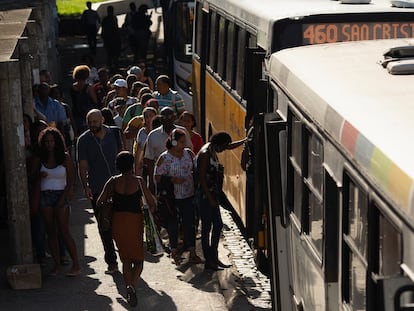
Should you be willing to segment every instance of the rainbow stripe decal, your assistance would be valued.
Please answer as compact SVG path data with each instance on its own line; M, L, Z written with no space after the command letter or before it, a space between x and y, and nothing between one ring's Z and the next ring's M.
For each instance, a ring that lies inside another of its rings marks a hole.
M380 150L375 146L352 126L348 121L344 120L340 132L340 142L354 158L366 168L375 179L376 181L394 201L399 206L407 212L410 210L411 196L413 189L413 180L405 173Z

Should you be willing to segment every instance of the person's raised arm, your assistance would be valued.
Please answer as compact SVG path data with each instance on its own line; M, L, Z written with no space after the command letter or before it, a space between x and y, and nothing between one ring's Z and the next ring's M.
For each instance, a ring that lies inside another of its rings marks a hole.
M231 150L236 148L242 145L243 145L247 138L243 138L243 139L236 141L233 142L228 145L227 144L226 150Z

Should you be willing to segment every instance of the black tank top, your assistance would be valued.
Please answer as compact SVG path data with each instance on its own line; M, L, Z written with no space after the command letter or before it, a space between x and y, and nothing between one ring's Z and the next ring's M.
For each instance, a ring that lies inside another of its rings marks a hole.
M131 194L120 194L115 191L114 190L113 199L113 210L117 212L125 212L138 213L142 213L142 201L141 199L142 195L141 190L137 190L137 191Z

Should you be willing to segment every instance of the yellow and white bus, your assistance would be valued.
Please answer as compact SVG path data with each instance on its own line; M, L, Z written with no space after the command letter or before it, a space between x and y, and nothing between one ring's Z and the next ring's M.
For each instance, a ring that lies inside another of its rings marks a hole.
M411 142L414 126L412 119L414 111L414 68L414 39L395 39L327 44L286 49L272 54L267 62L270 90L273 106L265 121L266 166L268 183L270 248L272 263L272 286L274 310L414 310L414 296L414 146Z
M271 100L267 99L266 73L268 69L265 61L272 53L291 47L348 41L406 38L411 38L414 34L414 9L395 7L390 1L374 0L368 4L347 4L347 0L340 1L320 0L263 0L259 1L239 0L197 0L195 6L193 54L193 109L198 118L201 133L207 138L213 133L219 131L226 131L235 139L243 138L246 134L247 125L254 115L257 121L262 113L271 111ZM254 179L252 189L249 193L250 200L246 204L246 177L240 166L241 148L222 154L221 159L225 167L224 193L241 220L246 230L246 237L255 239L255 247L263 249L266 256L266 239L259 239L261 231L266 230L267 190L265 177L263 131L259 122L255 121L255 130ZM404 1L395 1L396 6ZM411 6L408 2L402 6Z

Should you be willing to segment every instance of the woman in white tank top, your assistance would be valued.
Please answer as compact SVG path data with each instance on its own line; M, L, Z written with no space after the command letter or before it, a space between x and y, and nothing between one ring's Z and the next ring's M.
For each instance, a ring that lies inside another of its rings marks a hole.
M73 195L75 172L72 160L69 155L65 150L64 140L62 135L56 128L48 127L39 134L39 157L35 164L40 175L41 181L40 211L45 222L50 250L55 263L55 268L52 272L52 276L61 272L61 265L59 253L57 233L55 223L57 223L62 234L65 244L72 259L72 268L67 272L66 276L75 276L80 274L80 268L75 241L72 237L69 230L69 218L70 210L67 202Z

